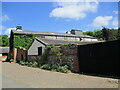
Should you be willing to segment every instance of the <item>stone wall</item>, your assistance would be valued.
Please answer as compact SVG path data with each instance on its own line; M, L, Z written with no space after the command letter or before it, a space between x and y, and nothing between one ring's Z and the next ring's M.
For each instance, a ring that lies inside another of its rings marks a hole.
M65 65L63 64L65 64L69 65L71 70L74 72L79 72L79 65L78 54L77 50L78 52L78 46L76 45L66 45L61 47L61 52L63 55L59 57L59 58L58 60L58 56L57 56L53 54L52 53L51 51L49 52L48 63L53 63L51 64L57 63Z
M36 61L40 61L40 56L36 55L28 55L27 58L28 63L29 62Z
M76 45L65 45L60 47L61 49L61 51L59 51L63 54L59 57L52 53L52 52L51 50L48 54L48 56L45 56L48 58L47 63L51 64L55 64L58 63L62 65L66 65L66 64L70 66L70 69L74 72L79 72L79 65L78 54L77 50L78 52L78 46ZM45 62L42 60L41 60L40 56L36 55L28 55L27 57L27 61L37 61L41 63Z

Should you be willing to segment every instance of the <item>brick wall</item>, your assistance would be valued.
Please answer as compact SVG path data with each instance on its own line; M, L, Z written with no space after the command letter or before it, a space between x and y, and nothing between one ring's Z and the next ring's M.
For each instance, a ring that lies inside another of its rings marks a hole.
M17 49L16 61L17 60L21 60L26 61L27 59L27 50L21 49Z
M69 65L71 70L74 72L79 72L79 65L78 54L77 50L78 52L78 46L76 45L64 45L66 46L62 46L61 49L61 53L63 53L63 54L58 61L58 59L55 59L58 57L56 55L52 54L51 50L49 53L50 53L48 59L48 63L53 63L51 64L57 63L65 65L63 64L65 64Z
M69 65L71 70L74 72L79 72L79 65L78 54L77 50L78 52L78 46L76 45L64 45L66 46L62 46L61 49L61 53L62 53L64 54L60 57L59 58L61 59L58 59L58 56L57 56L50 51L48 57L47 63L52 64L58 63L62 65L66 65L65 64ZM41 63L45 62L42 60L41 60L40 56L36 55L28 55L27 57L27 61L37 61ZM19 53L19 50L18 51Z

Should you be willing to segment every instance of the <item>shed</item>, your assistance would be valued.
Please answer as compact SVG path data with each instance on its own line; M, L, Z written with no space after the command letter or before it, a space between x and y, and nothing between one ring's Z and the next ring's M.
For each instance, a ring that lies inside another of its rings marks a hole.
M7 56L9 52L9 47L0 47L0 56Z

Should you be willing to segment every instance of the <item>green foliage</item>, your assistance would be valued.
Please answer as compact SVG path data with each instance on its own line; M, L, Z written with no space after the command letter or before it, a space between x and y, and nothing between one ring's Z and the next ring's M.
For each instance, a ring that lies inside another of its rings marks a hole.
M1 38L0 42L0 46L9 46L9 39L7 35L0 35L0 40Z
M24 65L27 64L23 61L20 61L19 63L20 65Z
M33 61L31 66L33 67L37 67L38 66L38 62L34 61L34 63Z
M39 68L47 70L51 70L51 64L45 64L43 65Z
M67 65L63 66L62 66L58 64L54 64L54 66L53 64L51 68L53 68L50 70L55 71L66 73L69 72L68 66Z
M85 35L88 35L93 36L93 32L91 31L87 31L82 33Z
M54 45L53 46L51 49L51 52L56 55L59 56L61 56L63 54L59 51L61 51L61 48Z
M54 65L50 64L44 64L42 65L35 61L34 62L30 62L20 61L19 64L23 66L33 67L37 67L42 69L54 71L66 73L70 71L71 70L69 70L67 65L62 66L59 64L52 64Z
M13 62L14 60L15 59L10 59L10 62Z
M20 38L19 36L15 36L14 39L14 47L16 48L20 48L21 47L27 49L29 48L33 41L35 37L35 35L33 34L28 34L24 35Z
M109 32L109 41L116 40L117 40L118 30L114 29L110 29Z
M48 45L44 48L49 49L50 49L54 47L56 45Z
M67 73L69 70L68 71L68 66L66 65L64 66L60 66L58 69L59 72Z
M108 41L116 40L120 40L120 28L118 29L109 29L104 27L102 30L97 30L84 32L83 34L88 35L95 37L97 37L99 41L105 40Z
M35 61L33 62L29 62L21 61L18 63L21 65L23 65L31 67L37 67L38 65L39 64Z
M120 40L120 28L118 28L117 40Z
M28 37L35 38L37 36L34 34L27 34L25 35L24 36L24 37Z
M101 38L102 36L102 30L94 30L93 33L93 37L96 37Z
M63 66L62 66L58 64L52 64L54 65L49 64L45 64L41 66L41 69L49 70L54 71L66 73L70 71L71 70L69 70L67 65Z
M61 46L71 45L75 45L77 43L70 43L66 44L62 44Z
M48 63L48 58L49 52L49 48L45 48L45 49L42 55L38 56L40 57L40 60L38 62L39 64L43 64Z
M99 38L98 41L103 41L103 38Z

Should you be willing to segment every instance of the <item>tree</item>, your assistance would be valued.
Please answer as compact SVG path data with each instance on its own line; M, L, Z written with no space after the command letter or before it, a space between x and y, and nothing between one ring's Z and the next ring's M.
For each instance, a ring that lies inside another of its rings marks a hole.
M109 29L109 41L117 40L118 30L119 29Z
M93 32L91 31L87 31L82 33L85 35L88 35L93 36Z
M9 39L7 35L1 35L0 38L1 38L0 43L1 41L0 46L9 46Z
M119 26L117 36L117 40L120 40L120 28Z
M103 37L105 40L106 41L110 40L109 39L109 29L108 29L104 27L103 27L102 31L103 35Z
M94 30L93 33L93 37L102 38L102 30Z
M20 48L21 47L26 49L30 48L29 47L32 43L35 37L35 35L33 34L28 34L21 36L21 39L20 36L15 36L14 39L14 47L16 48Z

